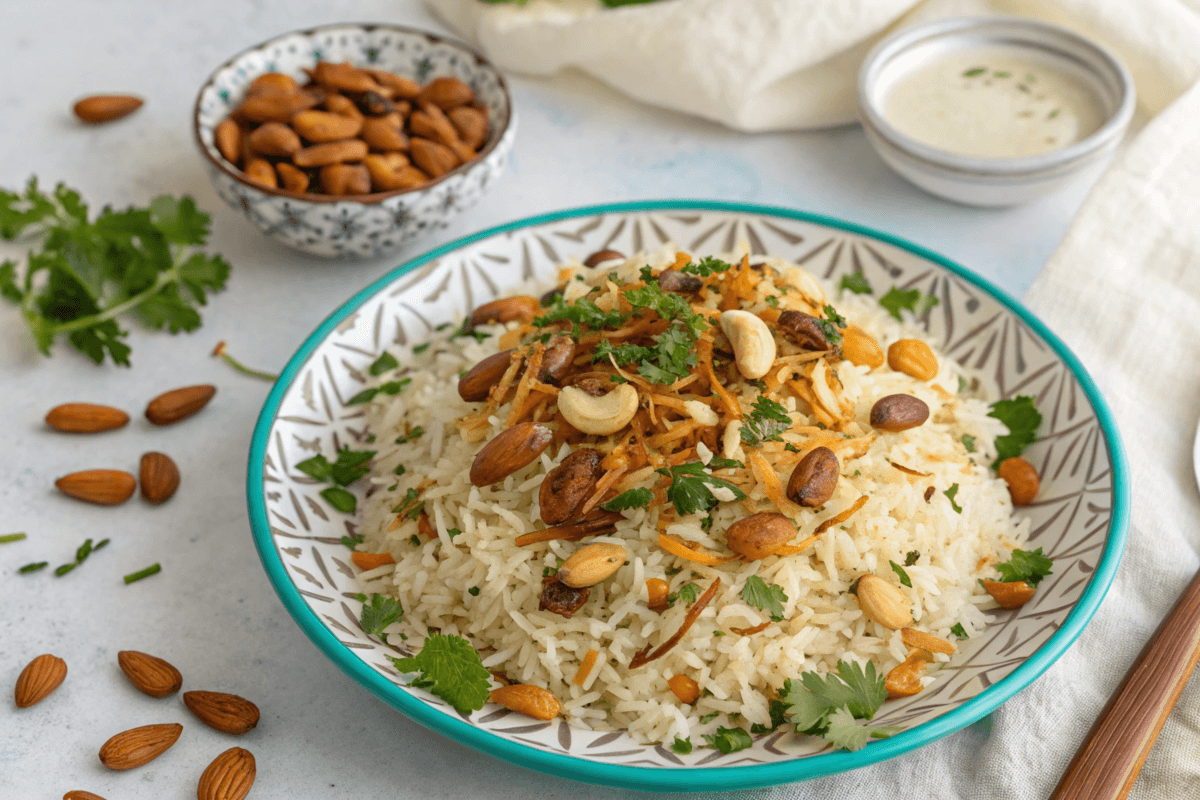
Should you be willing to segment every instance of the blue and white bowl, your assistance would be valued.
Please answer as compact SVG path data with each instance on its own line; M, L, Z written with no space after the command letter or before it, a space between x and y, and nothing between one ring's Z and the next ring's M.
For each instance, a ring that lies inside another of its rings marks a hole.
M454 216L473 205L505 169L516 132L516 117L504 77L488 60L462 44L431 33L400 26L380 24L335 24L282 35L242 52L218 68L201 87L193 116L196 141L218 196L270 238L308 254L329 258L372 258L387 255L421 235L446 227ZM423 83L442 76L457 77L469 85L489 113L489 135L477 158L420 187L348 198L296 193L255 183L222 157L214 143L214 129L240 103L249 84L263 73L280 72L305 82L304 68L311 68L320 60L353 64L393 72Z

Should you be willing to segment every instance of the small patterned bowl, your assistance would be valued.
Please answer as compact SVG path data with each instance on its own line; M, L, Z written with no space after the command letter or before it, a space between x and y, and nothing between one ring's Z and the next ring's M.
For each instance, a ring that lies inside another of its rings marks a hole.
M897 238L836 220L784 209L699 201L662 201L584 208L518 221L447 244L400 267L354 295L312 333L289 362L265 402L251 443L247 492L254 540L269 579L292 617L329 659L379 698L434 731L506 761L580 781L659 791L718 791L778 784L850 770L910 751L952 733L988 714L1046 670L1082 632L1114 578L1127 534L1129 482L1116 425L1097 389L1073 354L1036 318L987 282L934 253ZM367 442L371 434L359 405L346 405L368 379L368 367L384 350L423 341L431 331L532 278L554 279L558 262L608 248L630 253L671 245L696 253L732 251L744 241L752 253L784 257L831 284L857 271L882 293L888 285L934 295L941 302L917 321L943 354L986 375L997 397L1033 395L1044 417L1039 440L1025 454L1043 478L1037 501L1017 512L1031 521L1030 547L1042 547L1054 561L1054 574L1044 581L1032 601L1017 611L988 610L992 622L983 634L961 642L959 652L925 692L885 703L872 724L901 726L903 732L854 752L835 751L822 740L779 730L754 736L752 748L728 754L703 746L684 756L662 746L638 743L628 733L574 729L563 719L536 721L491 704L469 715L460 714L398 673L387 657L411 654L363 633L359 584L341 537L357 532L354 520L337 512L319 495L323 486L295 469L297 461Z
M312 255L329 258L372 258L388 255L418 236L446 227L454 215L471 206L504 171L516 132L516 118L505 79L490 62L464 45L427 32L399 26L376 24L337 24L288 33L243 51L218 68L201 87L194 110L194 130L197 144L218 195L266 235L283 244ZM441 76L457 77L471 86L480 102L488 107L490 128L487 141L476 159L419 188L345 198L296 193L267 187L251 181L221 156L214 143L214 129L241 101L245 88L257 77L268 72L282 72L304 82L303 68L311 68L319 60L343 62L394 72L424 83Z

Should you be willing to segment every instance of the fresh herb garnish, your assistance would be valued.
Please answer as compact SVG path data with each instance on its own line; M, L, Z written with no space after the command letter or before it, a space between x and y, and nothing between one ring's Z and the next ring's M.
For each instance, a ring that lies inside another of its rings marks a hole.
M158 573L162 570L160 564L157 562L141 570L124 576L122 581L127 585Z
M743 443L749 446L760 446L767 441L782 441L780 434L791 427L792 421L785 407L779 403L761 395L753 405L750 413L745 420L740 430L740 436Z
M689 605L695 603L699 596L700 592L699 586L693 582L689 582L680 588L677 594L678 598Z
M1036 433L1042 422L1042 416L1036 407L1033 396L1020 396L992 403L988 415L1001 421L1009 430L1008 434L996 437L995 442L998 457L993 464L994 468L1007 458L1020 456L1026 447L1037 440Z
M701 259L700 263L689 263L680 268L681 272L689 273L703 277L707 277L713 274L727 271L732 268L731 264L710 256Z
M718 502L710 487L724 489L731 492L735 501L745 499L745 494L737 487L710 474L702 463L698 461L667 468L661 468L656 471L671 478L672 482L667 491L667 497L681 517L709 509ZM713 458L709 465L709 469L719 469L731 466L741 466L737 462Z
M770 702L769 710L771 721L769 726L756 723L751 725L750 732L753 734L763 734L768 733L776 729L786 721L785 717L787 708L787 704L777 698ZM789 683L791 681L785 681L785 692Z
M449 337L450 340L469 336L477 342L481 342L485 339L490 337L491 334L475 330L469 316L463 319L462 323Z
M356 510L357 502L355 495L345 489L336 486L332 486L322 490L319 494L323 498L332 506L337 510L344 513L352 513Z
M389 657L399 672L406 673L420 671L421 676L411 685L426 689L449 704L461 713L465 714L482 708L487 701L489 693L489 673L482 665L479 655L466 639L452 635L433 634L426 641L417 656L409 658L399 658Z
M419 500L419 493L417 489L413 488L409 488L397 506L393 507L392 512L415 521L423 510L424 506L424 502Z
M799 732L822 737L836 746L848 750L861 749L870 738L886 738L901 730L897 727L869 727L858 724L855 720L871 720L887 696L883 676L877 675L873 663L868 662L866 670L854 662L839 661L837 674L830 673L823 677L815 672L804 672L798 682L790 681L786 684L781 699L788 707L787 716Z
M399 367L399 362L391 353L384 351L368 368L368 373L373 376L379 376L387 372L395 369Z
M949 499L952 509L957 513L962 514L962 508L956 503L955 498L959 489L959 485L956 483L942 493Z
M675 294L663 292L656 282L626 291L623 296L636 308L643 308L655 312L661 319L672 322L671 327L654 337L652 346L624 344L615 347L608 341L604 341L595 349L593 360L597 361L611 357L621 366L637 363L639 374L654 383L668 384L687 376L697 363L695 344L699 337L710 325L702 315L693 312L687 299Z
M324 455L319 454L296 464L296 469L310 476L320 482L331 482L341 486L346 486L369 473L369 461L375 455L375 451L352 451L347 444L338 451L335 462L329 462Z
M971 453L975 452L975 437L970 435L964 434L962 437L962 442L966 450Z
M846 319L840 316L834 307L828 304L823 307L823 316L815 318L815 320L829 344L835 347L842 342L842 331L847 325Z
M1010 561L995 565L1004 582L1024 581L1032 587L1036 587L1044 578L1052 574L1051 569L1053 563L1051 559L1043 555L1042 548L1040 547L1033 551L1024 551L1016 548L1012 551Z
M840 291L849 291L855 294L873 294L873 289L862 272L854 272L842 276L839 285Z
M481 590L479 586L473 586L468 589L468 593L473 596L478 596Z
M116 364L129 366L130 347L121 340L129 334L116 321L122 314L133 313L144 326L159 330L166 327L173 333L196 330L202 322L196 307L206 304L208 292L223 290L231 267L221 256L209 256L197 249L208 239L210 218L188 197L157 196L146 208L114 211L107 206L89 223L87 206L78 193L60 183L49 196L39 190L36 178L31 178L23 194L0 190L0 238L11 240L31 235L41 247L29 252L23 277L18 279L16 261L0 262L0 295L18 305L40 351L47 356L58 334L67 334L71 344L99 365L108 357Z
M879 300L879 304L894 318L898 321L902 320L900 312L905 309L911 311L914 317L919 318L931 309L939 305L939 299L932 295L923 294L919 289L901 290L894 286Z
M959 639L966 639L970 636L966 633L965 629L961 623L957 623L951 628L951 632Z
M26 574L38 571L48 566L48 562L36 562L25 565L18 569L18 572L22 574Z
M752 746L753 742L750 734L740 728L730 728L718 727L716 734L706 734L702 736L708 744L722 753L727 754L746 749Z
M89 556L92 553L99 550L109 543L109 539L103 539L93 547L92 538L88 538L76 551L74 562L59 566L55 571L56 576L60 577L66 575L84 562Z
M904 566L911 566L915 564L919 560L920 556L919 551L909 551L906 555Z
M427 341L416 345L412 346L412 352L415 356L423 353L430 348L432 342Z
M447 530L448 537L452 540L458 535L462 534L462 530L455 528L451 528Z
M605 502L600 504L603 509L609 511L619 511L647 506L654 496L651 490L644 488L630 489Z
M690 738L685 739L679 737L675 737L674 741L670 746L672 751L680 755L687 755L691 753L693 749L693 746Z
M26 538L26 533L20 532L0 536L0 543L9 543L22 540Z
M720 712L712 712L712 713L704 715L699 720L701 724L706 724L714 719L719 716Z
M363 605L360 618L360 623L367 634L383 638L383 630L398 620L403 616L404 610L399 600L391 597L379 594L374 594L369 598L364 594L360 593L355 595L355 599L359 600Z
M346 405L355 405L368 403L380 394L394 396L403 392L412 381L410 377L404 377L397 380L389 381L378 386L362 390L346 401Z
M603 311L592 301L585 297L577 299L574 303L567 303L560 294L554 297L548 313L535 318L531 323L538 328L560 321L572 322L575 339L578 338L583 327L595 331L619 327L627 317L618 310L607 312Z
M407 433L399 437L395 441L396 444L403 444L414 440L422 436L425 432L424 427L416 426Z
M898 575L902 585L911 588L912 584L911 580L906 571L898 564L894 561L889 561L889 563L894 572Z
M783 603L788 602L788 597L780 586L773 584L768 584L760 577L755 575L748 578L740 594L743 600L754 607L767 612L772 620L777 622L782 621L784 612Z
M357 545L362 543L364 539L364 535L360 533L349 536L342 536L340 540L342 544L352 550L354 550Z
M987 71L987 67L975 67L967 70L962 73L963 77L974 77L983 74Z

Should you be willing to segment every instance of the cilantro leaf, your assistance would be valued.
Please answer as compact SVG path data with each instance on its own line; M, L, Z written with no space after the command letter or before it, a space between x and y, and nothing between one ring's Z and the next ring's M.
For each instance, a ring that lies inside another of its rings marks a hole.
M720 712L714 712L705 715L700 718L701 724L706 724L714 719L719 716Z
M592 301L584 297L570 303L564 300L561 294L552 298L549 312L532 320L533 325L540 328L561 321L571 322L574 327L574 333L577 339L583 327L596 331L608 328L616 328L624 323L626 316L618 310L606 312L601 309Z
M887 738L904 729L897 726L867 726L859 723L847 708L843 707L831 712L828 729L822 736L836 747L850 751L861 750L871 738Z
M390 658L398 671L402 673L421 671L419 682L433 694L448 703L459 712L465 714L482 708L488 699L490 674L483 666L478 654L468 641L459 636L435 634L430 636L417 656L409 658Z
M1005 459L1021 455L1025 448L1037 439L1036 433L1042 422L1042 415L1036 408L1033 397L1026 396L992 402L988 415L1003 422L1008 429L1008 434L996 437L995 442L997 458L993 465L994 468Z
M375 387L364 389L346 401L346 405L364 404L371 401L379 394L394 396L403 392L412 381L410 377L404 377L397 380L389 381Z
M1053 574L1051 570L1053 561L1044 555L1040 547L1033 551L1025 551L1018 549L1014 549L1008 562L997 564L996 568L1005 582L1024 581L1034 588L1046 577Z
M792 421L785 407L779 403L761 395L752 406L752 410L743 423L740 432L742 442L750 446L758 446L767 441L781 441L780 433L791 428Z
M693 749L693 746L690 738L684 739L676 736L670 747L673 752L682 755L686 755L691 753Z
M789 707L788 716L799 732L821 734L826 729L830 714L836 709L844 707L857 719L871 719L887 697L884 677L876 674L874 664L869 661L865 670L855 662L839 661L837 675L830 673L823 676L811 671L802 674L799 683L793 683L782 699Z
M787 603L788 597L780 586L773 584L768 584L760 577L755 575L748 578L740 594L743 600L754 607L767 612L773 621L782 621L784 612L783 603Z
M651 490L644 488L635 488L622 493L608 501L600 504L604 510L613 511L619 511L647 506L654 496Z
M391 597L379 594L373 594L368 601L367 595L361 593L354 596L363 604L360 619L361 625L366 633L383 638L385 629L403 616L404 610L399 600Z
M829 344L835 347L841 343L843 338L841 331L847 326L847 321L830 305L824 305L822 316L814 318Z
M854 272L842 276L839 285L840 291L849 291L855 294L873 294L873 289L863 273L859 272Z
M337 510L344 513L352 513L356 510L357 502L355 495L345 489L335 486L331 486L321 491L319 495Z
M688 605L695 603L698 598L700 593L699 586L693 582L689 582L680 588L677 594L679 599L683 600Z
M318 481L327 482L332 479L332 465L323 454L319 454L315 456L297 463L295 466L297 470L309 475Z
M701 259L700 263L689 263L680 268L680 271L704 277L708 277L716 273L724 272L732 268L731 264L716 258L709 256Z
M754 742L749 733L740 728L730 728L718 727L716 734L706 734L702 736L710 747L714 748L724 754L728 754L750 748Z
M906 571L898 564L894 561L889 561L889 563L894 572L896 572L902 585L911 588L912 584L911 580Z
M962 442L967 452L971 453L975 452L975 437L970 435L964 434L962 437Z
M351 451L348 445L343 447L338 451L336 460L330 470L330 480L338 486L347 486L364 476L370 471L369 462L375 456L375 451Z
M409 488L397 506L393 507L392 512L412 520L416 520L420 514L424 507L424 502L418 502L419 498L419 493L417 489L413 488Z
M398 360L389 351L384 351L368 368L368 373L373 376L378 376L397 368L399 364Z
M703 316L693 312L687 299L675 294L663 292L657 283L649 283L644 286L626 291L623 296L636 308L643 308L655 312L661 319L672 322L671 326L653 338L653 346L626 343L615 347L608 341L601 342L594 351L593 362L612 357L621 366L637 363L639 374L655 384L668 384L687 376L698 362L694 344L710 324Z
M919 560L920 556L919 551L909 551L906 555L904 566L911 566L915 564Z
M912 312L917 319L939 304L939 299L932 295L925 295L918 289L901 290L894 286L880 299L879 303L889 314L898 321L902 320L900 311L906 309Z
M965 629L961 623L957 623L951 628L951 632L959 639L966 639L970 636L966 633Z
M713 507L718 502L710 487L728 489L736 500L745 499L745 494L736 486L709 474L702 463L698 461L683 464L668 468L660 468L657 472L671 478L672 482L667 491L667 499L672 502L679 516L685 516ZM712 469L724 468L718 461L724 462L724 459L713 459L709 464Z
M949 499L952 509L957 513L962 514L962 508L956 504L955 497L959 490L959 485L956 483L942 493Z
M206 304L208 292L224 289L231 268L220 256L209 256L197 250L208 238L210 218L188 197L176 198L164 195L154 198L147 208L114 211L106 207L89 223L87 207L76 192L60 184L47 195L31 177L23 194L0 190L0 238L11 240L27 236L31 241L22 279L18 279L16 262L7 261L0 265L0 296L21 307L26 324L39 349L47 356L59 334L98 364L110 359L115 364L129 366L130 347L122 340L128 335L116 318L130 313L148 328L173 332L196 330L201 322L197 307Z

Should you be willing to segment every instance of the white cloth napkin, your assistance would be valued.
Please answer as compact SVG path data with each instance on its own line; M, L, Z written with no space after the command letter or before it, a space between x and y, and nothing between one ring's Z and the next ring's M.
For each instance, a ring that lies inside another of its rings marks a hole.
M847 774L750 793L760 800L843 797L889 800L896 797L1036 800L1047 796L1126 669L1200 564L1200 495L1192 477L1191 444L1200 413L1200 84L1200 0L930 0L924 4L887 0L680 0L602 11L595 0L530 0L529 9L487 6L475 0L427 0L450 23L507 68L546 74L571 66L581 68L639 99L749 130L818 126L853 120L853 76L865 48L891 25L958 13L1011 13L1037 17L1075 29L1116 49L1136 77L1142 122L1149 121L1095 186L1064 241L1026 296L1026 303L1079 355L1110 404L1122 433L1133 478L1132 522L1124 561L1104 604L1079 640L1048 672L980 724L905 756ZM1134 800L1200 797L1200 678L1195 678L1170 717L1130 796Z

